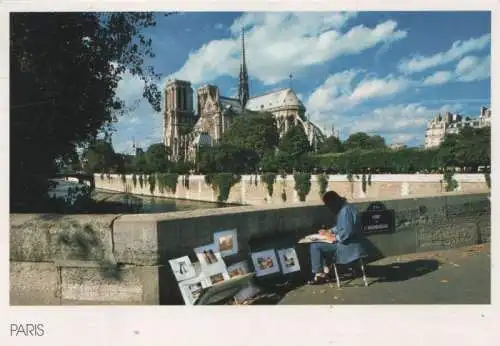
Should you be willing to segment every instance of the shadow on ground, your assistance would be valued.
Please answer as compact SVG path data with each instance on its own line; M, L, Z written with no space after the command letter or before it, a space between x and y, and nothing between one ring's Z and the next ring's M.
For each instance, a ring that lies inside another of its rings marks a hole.
M390 264L380 265L373 264L371 265L366 265L366 274L369 279L369 285L379 282L399 282L422 276L439 269L440 262L432 259L420 259L402 263L396 262ZM274 305L280 302L283 297L288 293L301 287L306 285L303 277L295 276L286 281L278 280L261 280L258 284L264 292L250 303L252 305ZM351 270L351 267L339 265L338 268L342 286L348 286L353 281L361 276L359 269ZM334 280L328 284L335 284Z

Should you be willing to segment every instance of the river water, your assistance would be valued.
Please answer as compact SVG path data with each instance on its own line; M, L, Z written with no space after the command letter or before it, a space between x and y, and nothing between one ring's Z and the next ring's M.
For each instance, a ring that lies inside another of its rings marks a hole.
M158 197L145 196L114 192L96 189L92 194L92 198L94 201L108 212L131 213L159 213L180 211L200 209L208 209L225 207L230 205L219 203L206 202L187 200L183 200Z

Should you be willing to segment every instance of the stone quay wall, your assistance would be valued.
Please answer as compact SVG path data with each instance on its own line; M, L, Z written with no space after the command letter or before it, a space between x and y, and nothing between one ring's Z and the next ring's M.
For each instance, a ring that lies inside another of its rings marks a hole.
M82 215L10 214L10 305L70 305L81 304L160 305L181 303L179 292L168 263L170 259L188 254L195 261L193 248L213 242L213 233L220 230L237 228L240 254L228 259L228 262L249 258L249 243L254 239L270 237L269 248L278 247L277 241L286 240L291 247L301 237L315 231L323 224L331 224L332 218L328 210L321 204L297 204L288 206L244 206L155 214L127 215ZM410 199L388 200L383 202L388 209L395 209L395 233L369 235L370 253L385 256L466 246L490 241L490 204L487 193ZM366 210L369 202L354 203L360 211Z
M350 182L346 175L329 175L327 189L336 191L350 201L381 200L403 198L411 198L457 194L485 193L489 191L484 174L455 174L453 178L457 181L458 185L454 192L446 192L442 182L443 176L439 174L374 174L366 185L365 192L362 187L362 175L354 175ZM152 195L146 177L142 188L137 180L135 186L131 175L127 175L124 183L120 175L108 175L95 174L95 188L119 192L128 192L133 194L213 202L217 201L217 193L211 186L206 183L203 175L179 176L175 193L168 191L160 192L157 182ZM236 183L231 189L226 202L231 204L254 205L271 205L280 206L298 203L299 199L295 186L294 176L290 175L283 177L276 175L272 196L269 196L266 183L262 181L262 176L256 175L243 175L240 182ZM312 175L311 180L311 189L303 203L321 203L318 176ZM286 201L281 197L284 190L286 197ZM187 176L188 183L184 182Z

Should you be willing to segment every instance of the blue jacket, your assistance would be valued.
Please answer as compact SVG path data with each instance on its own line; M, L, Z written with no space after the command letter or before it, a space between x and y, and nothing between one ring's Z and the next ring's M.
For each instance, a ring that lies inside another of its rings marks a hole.
M367 256L366 250L364 248L361 243L363 236L360 217L359 216L356 208L351 204L345 203L337 215L337 224L332 228L332 232L335 233L337 241L336 252L336 263L342 264L346 264Z

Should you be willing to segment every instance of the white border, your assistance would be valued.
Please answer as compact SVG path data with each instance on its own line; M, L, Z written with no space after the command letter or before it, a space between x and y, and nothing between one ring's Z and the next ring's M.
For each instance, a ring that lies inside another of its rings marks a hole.
M251 256L253 264L255 269L256 277L261 277L280 272L280 268L276 254L276 251L273 249L267 249L269 250L258 251L260 252L251 253ZM273 266L269 268L262 270L260 269L258 265L257 260L259 257L271 257L271 258L273 262Z
M204 273L200 273L199 275L195 277L188 280L183 281L178 284L182 297L186 305L194 305L194 304L197 299L194 298L190 290L189 291L189 286L191 285L200 283L202 288L206 288L211 285L209 285L209 280L205 277Z
M298 258L296 253L295 248L291 247L292 248L280 249L277 251L283 275L284 274L288 274L300 271L300 266ZM292 256L294 261L294 265L288 267L285 265L284 258L285 253Z
M201 344L220 338L220 328L214 328L215 323L236 338L238 346L255 344L255 328L246 328L241 326L261 326L264 318L268 327L261 328L268 341L280 344L303 345L311 343L311 330L330 330L335 319L335 333L314 334L315 345L365 344L367 340L377 345L389 346L393 345L454 344L496 345L500 337L498 333L497 285L500 274L500 265L492 265L492 305L486 306L415 305L411 306L304 306L264 307L243 309L201 308L194 313L187 307L77 307L9 307L9 288L8 284L9 266L9 234L5 231L0 233L0 243L4 248L1 252L0 275L4 278L0 297L5 313L0 313L2 331L0 345L43 345L70 344L75 346L108 345L111 338L122 346L145 344L152 345L165 345L165 338L175 339L178 346ZM377 1L373 0L341 1L319 0L312 2L297 0L235 2L230 0L209 2L196 0L180 2L166 1L140 1L130 2L95 0L80 1L38 0L13 2L4 0L0 8L0 38L3 46L0 52L0 126L4 134L1 138L0 161L4 163L3 175L5 184L0 184L0 195L2 199L4 230L9 230L8 200L9 128L8 112L9 96L8 34L9 19L8 10L67 11L90 10L168 10L173 8L187 10L260 10L366 10L492 10L492 61L499 61L498 47L500 34L500 14L498 2L481 0L467 1L433 0L408 1L392 0ZM44 323L45 337L9 338L9 324L18 321ZM500 136L492 136L492 197L500 196L496 163L500 144ZM500 78L500 65L491 63L492 97L492 109L496 110L499 91L496 81ZM492 233L497 227L498 203L493 197L492 210ZM496 261L498 237L492 237L492 260ZM286 330L282 333L271 333L270 330ZM493 128L496 121L493 116Z
M190 279L196 276L196 272L194 267L191 261L188 256L184 256L179 258L169 260L169 263L172 270L176 279L178 282ZM184 274L182 274L178 271L176 270L179 268L179 264L180 262L184 262L187 264L188 268L188 272Z
M215 244L210 244L202 246L193 249L200 263L201 269L207 277L211 276L215 274L227 272L227 268L225 263L222 257ZM206 262L203 253L206 250L212 250L217 260L217 263L211 263Z
M227 230L221 231L214 233L214 244L221 254L222 257L225 257L239 253L238 252L238 242L237 229L233 229L231 230ZM227 250L221 251L219 246L219 242L220 238L224 237L228 237L226 236L231 236L232 238L232 248L231 250Z

